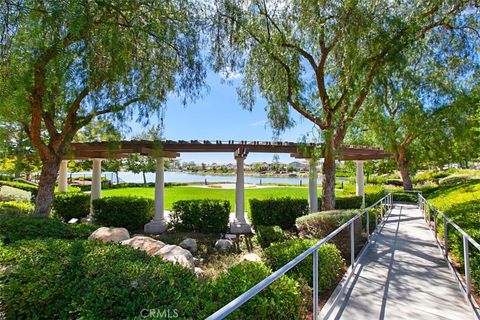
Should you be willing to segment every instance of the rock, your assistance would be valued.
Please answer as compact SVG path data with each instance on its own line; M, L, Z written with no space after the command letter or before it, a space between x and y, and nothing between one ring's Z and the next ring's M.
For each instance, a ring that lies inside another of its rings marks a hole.
M215 244L215 248L220 251L224 251L227 250L233 246L233 245L232 241L224 239L218 239Z
M194 272L197 277L202 276L204 276L205 272L204 270L198 267L195 267L194 270Z
M88 240L100 240L106 242L111 241L117 243L119 243L130 238L130 236L128 230L124 228L114 228L100 227L100 228L94 231L88 238Z
M258 262L262 262L261 257L254 253L250 253L245 255L241 258L242 263L244 261Z
M175 245L165 245L153 255L162 257L164 260L179 264L186 268L187 268L193 271L195 267L192 254L187 250Z
M148 255L153 255L165 245L162 241L156 240L150 237L142 236L136 236L132 238L121 242L122 245L127 245L140 250L145 251Z
M180 243L179 246L189 251L193 254L195 254L196 253L198 249L196 240L189 238L187 238Z

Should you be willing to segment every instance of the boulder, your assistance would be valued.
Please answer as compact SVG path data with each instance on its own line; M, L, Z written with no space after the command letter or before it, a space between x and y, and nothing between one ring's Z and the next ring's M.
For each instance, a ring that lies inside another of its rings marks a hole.
M250 253L245 255L241 258L242 263L244 261L258 262L262 262L261 257L254 253Z
M153 255L162 257L163 260L172 262L180 265L193 271L195 267L193 257L191 253L187 250L175 245L165 245Z
M220 251L224 251L227 250L233 246L233 245L232 241L224 239L218 239L215 244L215 248Z
M142 236L136 236L132 238L121 242L122 245L127 245L140 250L145 251L148 255L153 255L165 245L162 241L156 240L150 237Z
M189 238L187 238L180 243L179 246L189 251L193 254L195 254L196 253L198 249L196 240Z
M128 230L124 228L114 228L100 227L100 228L94 231L88 238L88 240L100 240L106 242L110 241L112 242L119 243L130 238L130 236Z

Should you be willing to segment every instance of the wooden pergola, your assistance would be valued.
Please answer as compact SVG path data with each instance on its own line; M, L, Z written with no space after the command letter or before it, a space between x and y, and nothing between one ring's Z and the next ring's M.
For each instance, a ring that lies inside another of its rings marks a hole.
M240 151L244 153L286 153L295 158L311 158L313 149L322 147L322 144L308 143L281 142L259 141L235 141L231 140L225 141L218 140L214 141L210 141L206 140L202 141L195 140L187 141L182 140L176 141L169 140L157 142L145 140L139 140L135 141L98 142L80 143L72 143L70 150L64 159L74 160L100 158L107 159L127 157L130 154L139 154L151 156L170 158L178 157L180 153L189 152L235 152ZM343 145L340 149L337 159L342 160L371 160L389 158L390 154L379 148L349 145Z
M67 160L81 160L89 159L93 160L91 199L101 198L101 160L106 159L115 159L124 158L131 154L139 154L153 157L157 160L155 183L155 215L152 221L145 225L145 233L160 233L166 230L168 216L168 212L164 211L164 158L177 158L181 153L190 152L228 152L233 153L236 163L235 217L231 222L231 233L247 233L251 231L244 209L244 161L249 153L286 153L295 158L309 159L310 164L309 181L309 196L310 212L318 212L317 175L317 157L321 156L322 144L307 143L256 141L236 141L232 140L224 141L219 140L213 141L184 140L174 141L169 140L159 141L138 140L138 141L97 142L81 143L72 143L60 167L59 180L59 191L67 191ZM365 198L364 191L363 161L367 160L384 159L391 155L380 148L346 145L342 145L337 155L337 160L356 161L356 169L357 195L362 196L364 205Z

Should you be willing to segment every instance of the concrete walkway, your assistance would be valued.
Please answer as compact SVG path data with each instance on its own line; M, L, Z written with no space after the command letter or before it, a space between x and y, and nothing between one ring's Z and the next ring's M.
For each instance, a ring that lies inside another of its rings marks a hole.
M379 235L360 260L357 269L329 319L470 319L474 317L444 259L435 243L433 235L426 225L418 208L414 205L396 204ZM326 314L324 309L321 314Z

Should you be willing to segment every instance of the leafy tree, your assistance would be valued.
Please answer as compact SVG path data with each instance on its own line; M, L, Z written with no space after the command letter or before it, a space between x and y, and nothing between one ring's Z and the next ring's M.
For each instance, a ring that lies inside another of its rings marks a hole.
M442 36L433 34L426 43L421 43L404 52L403 60L395 65L386 67L376 78L372 84L373 94L364 102L368 107L362 110L357 124L369 128L366 132L361 130L360 139L373 141L380 144L392 154L406 190L412 190L411 173L428 163L439 165L442 161L455 159L455 151L457 143L469 150L463 153L471 157L475 139L470 134L474 122L470 120L475 106L471 97L469 103L465 93L473 89L478 71L478 57L475 51L479 42L477 36L471 37L462 31L456 32L453 26L441 31L447 34ZM476 19L468 21L470 26L478 26Z
M215 67L219 70L239 71L243 73L242 84L238 91L243 107L252 109L257 92L267 101L267 111L271 126L279 132L295 124L290 115L291 108L315 124L323 134L324 147L322 209L331 211L335 206L335 158L349 126L365 102L374 79L386 65L393 64L402 59L402 51L423 40L428 31L442 25L457 23L454 18L470 2L460 1L449 3L442 1L360 1L294 0L284 1L254 0L247 3L241 0L217 0L216 5L216 15L217 27L214 31L215 41L213 52L215 59Z
M19 124L27 134L43 163L35 211L35 215L49 215L53 198L53 193L60 163L76 133L96 117L107 118L120 121L134 118L146 122L155 110L161 110L169 92L176 92L186 101L197 97L205 76L199 45L201 27L197 18L199 7L194 0L149 1L49 0L7 0L0 3L0 91L0 112L6 121Z

